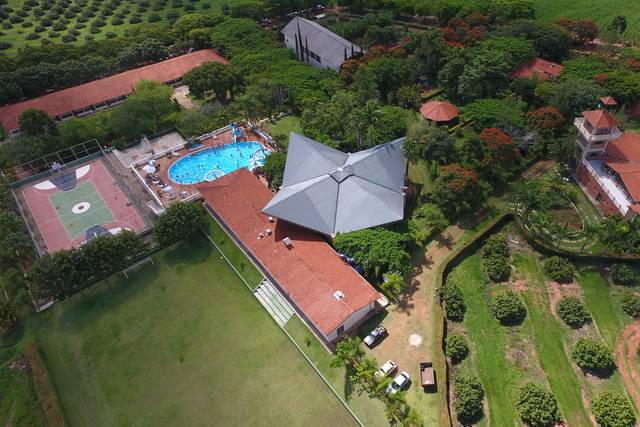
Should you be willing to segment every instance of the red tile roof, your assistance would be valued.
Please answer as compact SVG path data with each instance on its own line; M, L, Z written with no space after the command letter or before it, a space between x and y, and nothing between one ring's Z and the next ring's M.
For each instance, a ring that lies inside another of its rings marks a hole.
M188 71L206 62L215 61L227 63L227 61L210 48L183 55L153 64L130 70L101 79L51 93L43 96L0 108L0 122L6 131L11 131L19 128L18 119L21 112L29 108L33 108L43 110L53 117L97 104L132 93L135 84L141 80L156 80L164 83L181 78Z
M601 103L606 106L613 106L618 105L617 101L612 97L611 96L608 96L600 98Z
M635 201L640 201L640 134L626 130L621 137L608 143L604 159L604 163L616 171L624 183L627 190Z
M583 117L596 129L609 128L618 127L619 123L608 111L604 110L595 110L591 111L586 111L582 113Z
M527 61L517 66L512 72L510 77L513 79L518 78L524 78L529 79L536 76L544 80L548 80L559 76L562 72L564 67L560 64L555 63L539 58L532 58Z
M273 196L272 192L249 171L243 168L209 183L201 184L198 188L208 204L235 234L258 261L274 278L310 321L326 336L338 328L350 315L380 298L380 294L361 276L340 258L333 248L316 233L281 220L271 224L262 209ZM291 248L287 248L282 240L288 236L293 242ZM345 295L340 301L333 295L338 290ZM265 229L273 229L272 235L268 235ZM265 237L259 238L261 232Z
M457 108L449 102L445 101L431 101L422 105L420 111L423 117L429 120L437 122L446 122L451 120L457 117L459 113Z

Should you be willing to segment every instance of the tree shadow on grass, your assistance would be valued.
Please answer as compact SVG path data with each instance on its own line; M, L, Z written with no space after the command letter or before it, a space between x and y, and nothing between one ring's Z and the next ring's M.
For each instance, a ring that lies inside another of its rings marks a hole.
M344 372L344 386L343 391L344 397L346 402L350 402L354 390L353 388L353 384L351 380L350 376L352 372L352 368L346 368Z
M198 234L166 249L161 258L161 262L169 266L174 266L180 264L198 264L207 261L211 256L212 252L218 252L203 235Z

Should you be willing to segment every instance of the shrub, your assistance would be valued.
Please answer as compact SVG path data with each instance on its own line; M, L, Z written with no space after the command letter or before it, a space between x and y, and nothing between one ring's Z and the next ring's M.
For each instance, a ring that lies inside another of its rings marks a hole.
M486 239L482 249L482 257L488 257L494 255L498 255L504 257L508 257L509 253L508 240L506 234L502 233L497 233Z
M70 34L63 36L62 39L61 39L63 43L70 43L76 41L77 39L74 35Z
M0 50L4 50L8 49L12 47L12 44L9 42L4 41L0 41Z
M161 21L161 17L157 14L154 13L154 14L149 15L148 20L148 22L152 23Z
M636 271L627 264L616 263L612 265L611 270L611 276L610 276L614 283L628 286L632 286L636 284L638 277Z
M202 229L204 225L204 213L201 205L193 203L174 203L166 209L157 221L155 225L155 240L162 246L166 246L179 241L192 235Z
M610 375L615 369L615 362L608 348L602 344L586 338L579 338L572 353L573 358L579 367L585 371L596 374L606 376Z
M64 23L57 22L59 23L55 23L52 28L55 31L62 31L66 29L66 25L62 24Z
M121 18L116 17L112 19L111 24L115 26L121 25L124 24L124 20Z
M54 31L50 31L52 32L49 32L48 37L51 38L55 38L60 37L60 33Z
M142 21L142 19L138 16L133 15L129 20L130 25L131 24L135 24L143 22Z
M634 318L640 318L640 297L630 292L624 292L622 299L622 307L624 312L630 316Z
M26 28L32 27L33 26L33 22L29 21L26 21L21 24L21 27Z
M459 322L463 321L466 310L466 304L462 293L456 285L449 283L447 283L439 289L440 296L443 302L443 306L447 319Z
M445 346L446 355L450 358L453 363L457 363L463 360L468 356L469 350L467 343L463 336L455 333L451 333L446 337Z
M492 255L483 259L483 265L486 271L489 278L494 282L503 282L508 280L511 272L511 268L507 258L503 256L499 255Z
M543 264L543 271L548 278L560 283L568 283L572 281L574 272L572 264L567 259L556 256L553 256L546 259Z
M592 409L596 420L601 427L633 427L636 423L636 417L633 408L628 399L619 393L611 392L604 392L599 395L591 402Z
M36 33L30 33L25 36L26 41L27 40L35 40L41 37L40 36L40 35Z
M533 427L543 427L559 425L562 421L562 417L558 407L555 396L541 385L534 383L527 383L518 389L516 397L516 405L521 418L524 423Z
M471 377L459 374L455 376L454 381L455 408L458 420L464 425L473 424L482 418L483 414L483 407L484 391L481 383L477 377Z
M511 325L520 323L526 316L526 309L523 303L516 293L510 290L506 290L499 293L494 297L490 303L491 310L495 318L503 325Z
M108 32L104 34L107 39L111 39L116 37L117 35L116 33L112 32Z
M587 309L580 299L576 297L564 297L558 304L557 308L558 314L567 325L573 328L580 328L585 324L591 322L591 316Z

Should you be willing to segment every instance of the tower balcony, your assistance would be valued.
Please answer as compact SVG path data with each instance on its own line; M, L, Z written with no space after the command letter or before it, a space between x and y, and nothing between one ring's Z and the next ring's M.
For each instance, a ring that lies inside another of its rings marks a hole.
M621 134L620 130L616 127L595 129L588 123L584 117L579 117L574 119L574 125L578 130L581 136L587 143L602 142L619 138Z

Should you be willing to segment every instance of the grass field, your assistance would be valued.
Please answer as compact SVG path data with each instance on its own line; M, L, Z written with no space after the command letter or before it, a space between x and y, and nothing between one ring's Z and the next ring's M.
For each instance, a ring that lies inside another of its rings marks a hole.
M606 28L614 17L618 15L622 15L626 16L628 23L628 28L622 37L635 40L640 40L640 9L637 0L582 0L578 1L572 0L535 0L536 16L540 19L553 21L561 17L568 17L572 19L589 19L593 20L598 24L599 28Z
M590 425L590 419L582 401L580 382L573 369L572 364L564 348L563 339L563 331L561 325L551 312L544 278L540 269L540 261L530 254L524 254L516 255L514 262L518 271L522 273L527 282L527 290L522 293L533 326L537 357L553 392L556 397L559 406L568 425Z
M89 17L88 21L82 23L78 21L78 17L88 9L88 4L80 7L73 16L67 7L60 16L51 20L53 25L47 26L42 25L42 18L48 17L53 10L45 10L45 15L38 17L34 15L34 8L27 11L27 15L22 23L14 23L10 29L5 28L1 29L0 41L6 41L11 43L13 47L4 51L9 54L15 53L18 48L28 45L40 45L43 38L49 38L52 42L61 43L63 36L70 34L73 29L77 30L76 41L71 43L77 44L85 42L87 36L91 35L97 40L106 38L108 33L122 35L129 28L135 25L148 25L152 20L154 24L170 24L167 14L174 13L181 15L194 12L207 13L220 10L222 0L147 0L149 7L140 9L141 1L133 0L124 0L112 10L112 14L101 19L107 24L99 28L99 32L95 34L90 33L91 24L102 14L108 2L102 3L93 17ZM9 19L23 8L24 0L8 0L7 6L14 10L3 23L9 23ZM41 37L34 40L25 40L26 36L34 31L37 26L43 26L46 30L37 34ZM67 27L63 30L55 31L58 35L54 37L50 35L56 23L62 23ZM137 24L130 23L131 18L135 15L139 16L141 22ZM114 17L122 16L122 24L114 25ZM24 29L23 23L28 21L34 24ZM157 15L160 19L156 22L151 15ZM84 25L84 29L77 27L77 24ZM69 17L64 16L69 12ZM124 13L127 9L130 13ZM63 20L69 21L64 24Z
M582 292L585 303L598 327L600 334L609 348L613 350L617 338L624 328L627 318L624 314L613 296L613 292L610 285L604 279L598 270L592 267L582 267L579 271L578 279Z
M471 356L476 367L475 370L484 387L488 409L488 424L502 426L513 425L517 415L511 396L514 388L521 380L524 373L513 365L507 359L507 344L509 340L507 329L499 325L492 315L487 304L487 290L485 284L485 278L480 263L480 256L476 254L465 259L451 274L451 280L462 290L467 306L464 322L464 326L469 337L471 348Z
M196 237L156 256L156 268L149 265L133 275L131 279L113 278L56 306L38 326L37 342L57 390L70 425L354 425L354 420L223 260L204 237Z
M289 115L277 120L274 124L267 122L265 125L266 130L272 135L281 134L286 136L288 141L289 135L291 131L304 135L300 121L300 117L296 116Z

